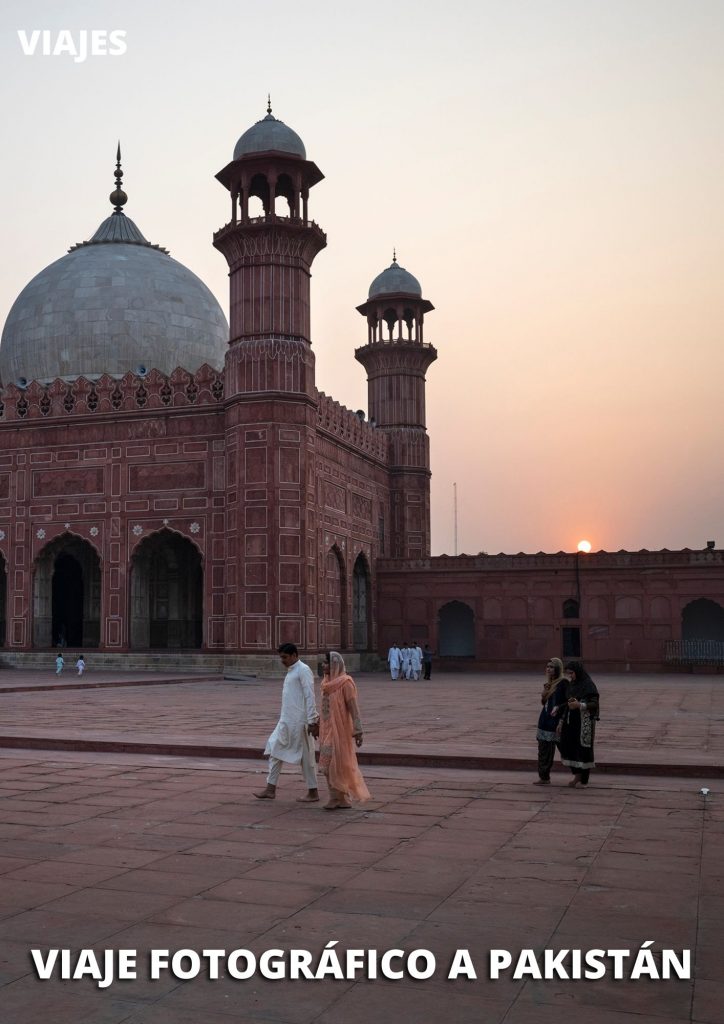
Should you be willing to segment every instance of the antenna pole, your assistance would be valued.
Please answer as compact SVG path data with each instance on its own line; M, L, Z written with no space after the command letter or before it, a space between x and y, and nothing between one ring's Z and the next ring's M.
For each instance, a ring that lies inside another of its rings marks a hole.
M455 481L453 485L454 493L454 553L456 557L458 553L458 514L457 491L457 485Z

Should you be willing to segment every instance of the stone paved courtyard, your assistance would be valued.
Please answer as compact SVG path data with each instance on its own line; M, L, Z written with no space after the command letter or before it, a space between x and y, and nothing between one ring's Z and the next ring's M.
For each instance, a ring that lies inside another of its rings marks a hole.
M559 772L550 787L532 786L536 678L458 676L395 687L381 677L359 678L369 747L423 746L441 750L482 745L530 754L532 773L366 767L373 801L350 812L330 813L294 802L303 789L300 775L285 772L276 802L259 804L251 794L263 780L263 761L0 749L0 1017L2 1024L355 1024L365 1022L512 1024L684 1024L720 1024L724 1018L724 815L718 782L707 769L722 764L723 682L715 677L603 677L599 757L612 759L637 749L642 757L703 767L700 778L595 774L588 790L570 790ZM280 683L203 682L104 689L62 690L12 692L22 673L2 673L1 732L20 735L153 734L214 742L224 738L260 743L276 717ZM426 949L435 953L440 969L428 981L264 981L147 979L146 958L149 949L308 949L316 955L334 938L339 948ZM637 948L649 938L660 948L691 949L695 967L692 981L512 981L487 978L488 949ZM29 949L138 949L139 977L99 991L91 979L40 982L33 973ZM480 979L447 981L444 971L457 948L469 948Z

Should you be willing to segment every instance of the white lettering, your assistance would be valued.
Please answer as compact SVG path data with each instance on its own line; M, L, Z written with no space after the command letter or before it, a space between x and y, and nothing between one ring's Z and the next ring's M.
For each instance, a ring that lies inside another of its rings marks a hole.
M150 974L151 980L159 980L161 970L168 970L169 949L151 949L150 968Z
M171 970L174 976L183 980L188 980L194 978L199 974L201 965L199 956L196 951L189 949L183 949L174 953L171 962ZM190 965L188 968L184 968L183 961L188 960Z
M675 952L669 949L662 949L662 978L669 979L671 975L670 970L672 967L677 977L681 979L691 979L691 950L682 950L682 960L679 960Z
M109 50L109 55L113 56L117 56L125 54L127 50L127 44L125 40L126 32L125 30L112 30L109 35L109 40L111 47Z
M44 961L42 951L32 948L31 953L37 975L40 980L48 980L51 978L53 969L58 958L59 953L58 949L49 950Z
M447 975L448 979L455 979L461 976L471 979L476 979L477 977L468 949L459 949L455 953L451 967Z
M69 30L61 30L58 33L55 45L52 51L52 56L57 56L66 53L75 57L77 53L72 34Z
M20 40L21 47L25 56L30 56L34 55L38 43L41 35L41 30L33 30L28 39L28 33L24 30L18 30L17 34Z
M497 949L490 949L490 977L493 979L499 979L501 969L505 970L511 966L512 962L512 955L507 950Z

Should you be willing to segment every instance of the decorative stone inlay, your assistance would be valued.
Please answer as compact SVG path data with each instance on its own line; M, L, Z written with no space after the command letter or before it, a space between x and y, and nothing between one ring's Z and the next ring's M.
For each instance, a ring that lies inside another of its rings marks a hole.
M0 541L4 540L6 538L6 534L5 531L0 529Z
M190 528L191 533L196 534L200 533L200 525L198 522L195 522L191 523Z
M133 526L132 531L135 536L139 536L143 533L143 528L144 527L139 524L137 524Z
M164 518L162 521L162 522L164 526L168 526L170 521L168 518Z
M41 540L45 538L46 536L46 531L42 528L41 528L37 530L36 537Z
M94 526L92 526L89 531L91 536L94 537L98 536L99 532L99 531L98 527Z

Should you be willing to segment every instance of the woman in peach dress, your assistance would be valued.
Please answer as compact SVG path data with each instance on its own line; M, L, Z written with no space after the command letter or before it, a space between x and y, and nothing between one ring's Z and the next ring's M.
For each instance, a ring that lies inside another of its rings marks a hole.
M357 700L357 690L353 679L347 674L342 656L336 652L327 652L322 663L321 712L319 726L320 753L319 766L327 781L330 795L325 810L343 809L352 807L350 800L364 801L370 799L370 793L359 770L355 747L360 747L364 739Z

